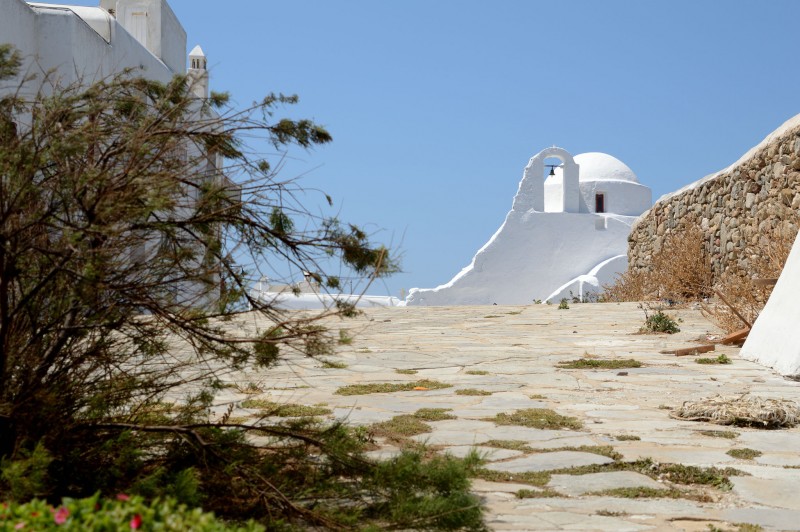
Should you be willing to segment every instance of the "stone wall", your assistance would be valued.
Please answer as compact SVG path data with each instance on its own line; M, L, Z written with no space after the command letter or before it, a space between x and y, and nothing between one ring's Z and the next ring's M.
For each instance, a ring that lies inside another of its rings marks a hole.
M729 168L700 180L674 193L660 198L651 209L642 215L633 226L629 239L629 269L648 269L651 255L661 248L666 237L680 233L690 227L700 227L706 236L706 246L711 258L715 277L729 269L748 274L759 245L765 246L770 237L780 232L791 241L797 232L800 221L800 114L773 133Z

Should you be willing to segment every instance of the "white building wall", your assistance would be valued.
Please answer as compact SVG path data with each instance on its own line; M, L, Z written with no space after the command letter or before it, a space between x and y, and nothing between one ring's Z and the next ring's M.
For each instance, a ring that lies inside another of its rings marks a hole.
M555 289L592 270L600 263L627 252L627 236L635 217L592 215L572 213L550 213L520 212L512 210L501 227L484 247L479 250L472 262L448 283L433 289L412 289L406 301L407 305L437 306L442 305L486 305L499 304L520 305L547 298Z
M740 353L743 358L772 368L780 374L797 379L800 375L800 311L798 300L800 293L800 233L796 239L783 270L765 307L756 321Z
M98 8L51 6L44 4L29 5L21 0L0 0L0 43L10 43L20 50L26 61L23 71L38 74L39 81L47 71L57 70L57 82L67 84L80 80L88 83L103 78L127 68L142 68L142 75L163 82L169 81L175 74L185 72L186 56L186 34L169 6L164 4L165 24L158 25L165 33L164 50L168 52L166 64L129 34L117 20ZM76 11L92 17L89 22L77 15ZM103 28L103 16L107 22L107 27Z
M598 181L580 182L580 213L595 213L595 194L604 194L605 212L629 216L638 216L652 206L652 193L650 188L640 184L625 181L600 180Z
M35 13L23 0L0 0L0 44L12 44L20 50L35 52L37 48L35 26ZM23 72L27 70L28 66L27 61L23 68ZM17 85L10 81L9 85Z

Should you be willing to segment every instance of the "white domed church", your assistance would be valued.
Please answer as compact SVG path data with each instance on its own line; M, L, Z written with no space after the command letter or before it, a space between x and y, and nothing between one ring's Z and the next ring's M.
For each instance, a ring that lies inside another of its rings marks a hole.
M584 298L591 292L597 293L627 267L627 240L632 223L652 205L652 189L641 184L632 170L613 156L602 153L584 153L574 157L562 148L551 147L532 157L526 167L511 209L503 224L466 267L448 283L432 289L411 289L405 305L457 305L528 304L536 300L555 301L572 296Z

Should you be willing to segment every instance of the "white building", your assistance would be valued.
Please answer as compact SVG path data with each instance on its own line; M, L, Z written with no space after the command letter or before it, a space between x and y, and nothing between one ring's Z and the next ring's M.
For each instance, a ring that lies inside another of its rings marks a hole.
M186 33L166 0L100 0L99 7L89 7L27 2L20 0L0 0L0 43L13 45L22 52L26 62L23 72L36 74L56 70L60 84L67 84L79 80L91 82L128 68L142 68L140 75L167 83L175 74L185 73L187 56ZM195 70L206 70L203 62L194 62Z
M23 92L49 91L58 86L67 86L77 83L86 85L132 68L132 75L167 83L177 74L189 74L193 94L199 99L209 98L209 79L206 56L198 45L188 55L190 65L187 70L187 33L166 0L99 0L99 7L90 7L8 0L0 0L0 44L10 44L20 51L24 61L18 79L0 90L16 90L22 79L29 79L22 87ZM201 166L187 170L205 179L223 179L229 183L233 194L238 194L238 190L222 173L223 161L221 156L207 153L198 146L187 146L188 161L198 161ZM174 289L181 299L202 305L209 304L207 299L200 300L194 297L195 291L206 292L205 288L189 283ZM158 242L154 241L139 253L145 257L150 253L156 253ZM187 209L191 208L193 199L188 198Z
M633 171L615 157L601 153L586 153L573 157L564 149L553 147L542 151L532 158L526 167L511 209L501 227L477 253L471 263L446 284L433 289L411 289L405 305L464 305L527 304L539 299L558 301L565 296L586 297L589 292L597 292L627 268L627 239L633 221L653 204L651 189L641 185Z

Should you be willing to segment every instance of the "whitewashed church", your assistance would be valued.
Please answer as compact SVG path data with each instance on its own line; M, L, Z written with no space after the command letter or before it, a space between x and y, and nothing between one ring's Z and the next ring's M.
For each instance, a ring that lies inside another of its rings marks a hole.
M602 153L584 153L574 157L562 148L551 147L532 157L526 167L511 209L503 224L466 267L449 282L434 289L411 289L404 304L435 306L456 305L529 304L537 300L558 302L563 297L587 297L589 292L599 292L627 267L627 240L632 223L652 205L652 189L641 184L632 170L613 156Z

